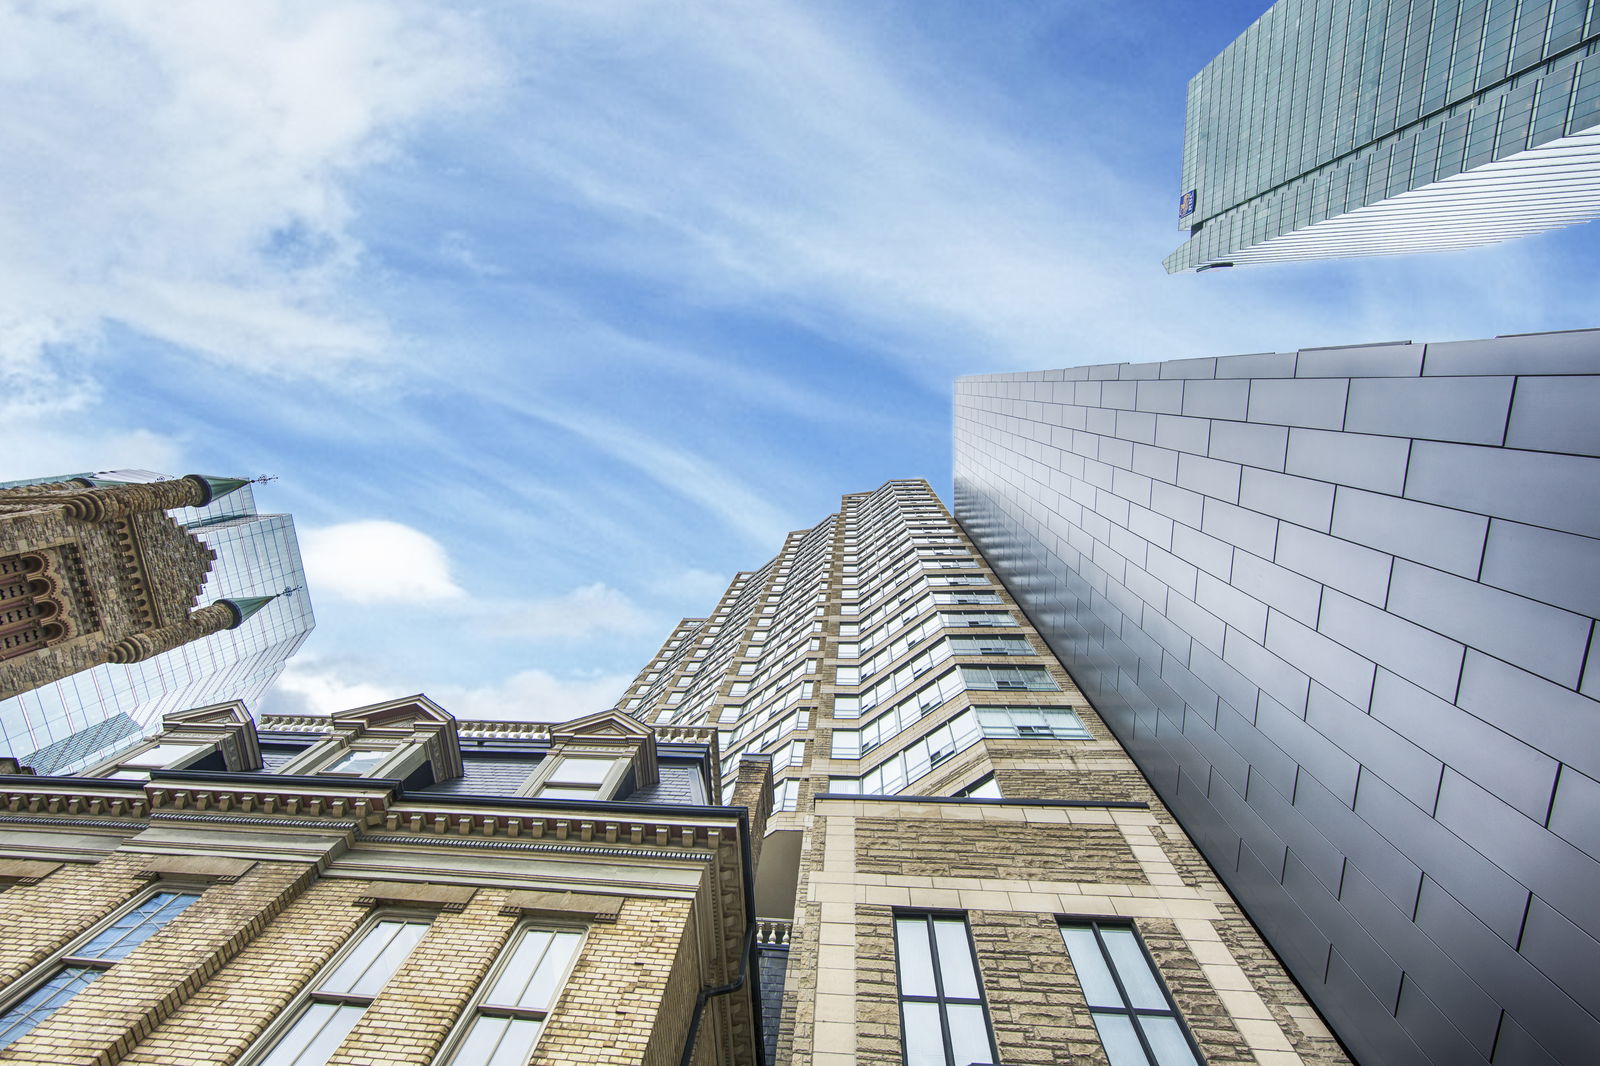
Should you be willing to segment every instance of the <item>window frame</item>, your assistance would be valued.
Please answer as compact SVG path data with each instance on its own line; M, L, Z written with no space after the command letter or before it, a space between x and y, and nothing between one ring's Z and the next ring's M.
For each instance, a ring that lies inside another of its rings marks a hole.
M1079 996L1091 1016L1091 1025L1095 1013L1115 1014L1130 1018L1131 1027L1150 1066L1165 1066L1156 1055L1138 1019L1142 1016L1173 1018L1196 1064L1206 1066L1207 1061L1172 994L1171 990L1142 935L1137 922L1127 919L1088 915L1057 915L1057 926L1063 937L1063 946L1079 983ZM1134 1007L1123 979L1101 933L1102 926L1129 931L1167 1005L1166 1011ZM1093 935L1104 965L1123 1003L1121 1008L1090 1005L1064 932L1067 927L1087 928ZM1104 1048L1104 1042L1095 1024L1096 1035Z
M274 772L286 776L326 776L332 779L353 781L403 778L420 767L427 758L426 746L409 738L400 740L334 737L320 738ZM346 756L361 752L384 752L384 757L369 770L364 772L332 771L327 768Z
M634 771L634 749L617 747L608 750L591 747L561 747L547 752L533 772L516 793L519 797L545 799L551 802L581 803L591 801L608 801L615 798L628 775ZM568 759L609 760L614 763L590 796L544 796L544 789L549 786L564 787L556 778L561 764Z
M429 1066L455 1066L456 1059L473 1028L481 1017L492 1016L538 1020L542 1024L532 1050L537 1049L551 1018L561 1006L568 984L588 945L588 928L585 924L553 922L542 919L526 919L517 923L498 950L496 961L461 1012ZM510 964L524 935L533 931L556 933L577 933L580 939L560 978L548 1008L541 1012L536 1009L489 1005L486 1009L485 1001Z
M151 771L156 769L177 770L207 758L221 750L223 744L214 736L202 737L175 735L164 733L150 738L135 748L120 753L95 765L92 769L81 771L82 776L108 780L131 781L149 781ZM129 766L130 762L164 745L187 746L194 748L190 753L156 767ZM121 777L112 776L125 772L143 774L142 777L131 776Z
M990 1061L982 1066L1000 1066L1001 1061L996 1041L992 1016L988 1006L982 973L968 915L965 911L929 910L910 908L894 908L891 913L892 933L894 948L897 1006L901 1031L901 1063L910 1066L910 1060L907 1048L904 1004L908 1002L933 1003L938 1007L946 1066L971 1066L956 1062L947 1008L947 1004L978 1005L989 1045ZM961 923L978 997L959 997L945 995L937 939L933 931L933 923L939 920L955 920ZM906 994L900 960L900 921L921 918L927 931L932 975L936 992L934 996Z
M209 886L185 881L172 882L160 881L136 893L63 947L29 969L0 994L0 1021L59 972L69 967L94 970L102 973L112 968L127 955L116 959L84 956L77 954L127 915L162 894L191 895L193 899L135 945L134 949L163 932L169 924L201 899ZM27 1031L0 1045L2 1049L27 1036L37 1025L49 1020L49 1014ZM51 1015L71 1002L84 989L80 989L50 1011Z
M335 953L318 969L237 1060L238 1066L258 1066L269 1058L281 1042L313 1005L320 1002L343 1006L362 1006L363 1010L370 1008L395 974L390 975L371 997L359 997L341 993L325 993L321 999L317 999L319 986L327 981L355 951L368 934L384 921L399 921L411 924L421 924L431 931L437 913L429 910L385 908L366 915ZM396 968L395 973L409 960L411 952L407 952Z

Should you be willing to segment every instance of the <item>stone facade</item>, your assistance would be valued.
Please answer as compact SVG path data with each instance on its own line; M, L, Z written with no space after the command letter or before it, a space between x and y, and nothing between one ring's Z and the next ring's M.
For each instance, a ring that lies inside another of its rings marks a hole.
M325 1061L331 1066L417 1066L454 1061L505 954L526 929L564 931L583 937L528 1059L529 1066L755 1066L758 1026L750 987L749 832L759 833L769 785L766 765L755 762L735 775L743 808L509 796L473 764L534 765L548 759L613 755L630 763L629 779L704 769L715 783L712 738L694 731L651 730L603 714L559 729L532 723L457 722L420 696L323 719L265 718L260 729L235 705L173 716L156 749L138 748L78 779L0 775L0 880L12 884L0 896L0 1062L93 1066L230 1066L257 1062L295 1025L338 960L381 918L426 926L380 987L358 1000L360 1015ZM24 1033L13 1029L26 997L79 960L109 923L159 892L193 893L191 903ZM334 772L350 751L373 751L406 779ZM176 767L129 773L150 750L183 752ZM300 751L292 777L265 770L261 753Z
M133 663L241 623L241 608L226 600L192 612L214 554L165 514L170 509L208 504L217 492L242 483L193 476L145 484L94 484L87 479L0 489L0 700L102 663Z
M1048 649L970 540L923 482L892 482L877 491L844 497L840 514L789 536L780 555L760 571L738 575L711 617L682 622L618 706L649 721L720 727L725 753L766 753L776 764L779 798L759 877L769 906L784 904L788 949L781 1011L766 1011L774 1062L826 1066L907 1062L895 928L898 915L960 916L969 932L997 1063L1107 1063L1060 929L1063 920L1094 919L1135 929L1204 1063L1267 1066L1342 1066L1349 1061L1111 733ZM776 867L786 846L799 856L791 870Z

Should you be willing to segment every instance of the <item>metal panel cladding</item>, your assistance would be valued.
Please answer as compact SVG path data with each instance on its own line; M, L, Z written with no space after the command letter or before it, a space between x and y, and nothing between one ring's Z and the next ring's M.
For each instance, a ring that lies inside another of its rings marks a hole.
M1345 1044L1367 1066L1594 1062L1600 1037L1600 556L1600 329L1439 344L1395 344L962 378L955 397L956 515Z

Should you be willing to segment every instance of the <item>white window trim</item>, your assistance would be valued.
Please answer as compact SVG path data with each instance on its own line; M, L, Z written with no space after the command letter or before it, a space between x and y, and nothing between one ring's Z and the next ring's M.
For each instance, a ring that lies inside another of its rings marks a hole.
M382 921L401 921L431 926L437 914L429 911L385 909L369 913L346 939L344 944L320 967L237 1061L240 1066L256 1066L270 1055L315 1000L317 990L355 950L368 933ZM382 987L370 998L364 1009L368 1009L384 993ZM409 953L396 968L396 973L409 961Z
M577 933L582 937L561 976L549 1008L542 1013L540 1033L533 1046L536 1050L551 1019L561 1007L568 983L587 946L587 927L575 924L568 925L541 920L529 920L517 924L500 947L496 961L469 1002L463 1009L433 1062L434 1066L451 1066L467 1036L483 1011L484 1004L490 992L511 961L515 946L520 944L520 938L529 931L543 931L555 933Z
M199 902L208 886L184 881L160 881L137 893L60 949L29 969L0 994L0 1016L7 1014L36 990L58 970L66 966L87 966L104 971L113 968L120 960L79 960L76 953L123 917L162 893L190 894L197 897L194 902ZM169 921L136 946L140 946L164 932ZM70 997L59 1009L71 1003ZM16 1039L23 1039L29 1034L24 1034Z

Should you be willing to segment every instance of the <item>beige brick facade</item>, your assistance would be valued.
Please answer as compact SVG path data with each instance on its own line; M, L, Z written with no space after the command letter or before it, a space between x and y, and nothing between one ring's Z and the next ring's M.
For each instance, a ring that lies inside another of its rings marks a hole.
M598 812L581 804L459 805L446 796L406 797L360 778L277 784L235 773L140 783L0 776L0 859L33 881L0 891L0 1012L51 976L93 930L160 890L198 893L198 898L32 1029L0 1049L0 1063L168 1066L227 1066L254 1061L289 1027L345 948L383 917L427 922L427 929L369 1002L327 1062L331 1066L429 1066L449 1056L499 960L521 928L581 932L581 946L529 1062L538 1066L673 1066L683 1056L700 991L725 985L744 972L743 934L749 927L745 827L769 801L767 769L758 763L737 775L755 816L699 807L644 806ZM754 1066L757 1030L747 996L711 999L694 1034L697 1066ZM397 726L405 707L374 712L369 736L386 731L437 746L439 730ZM217 715L175 716L173 728L193 728ZM122 795L109 819L111 793Z

